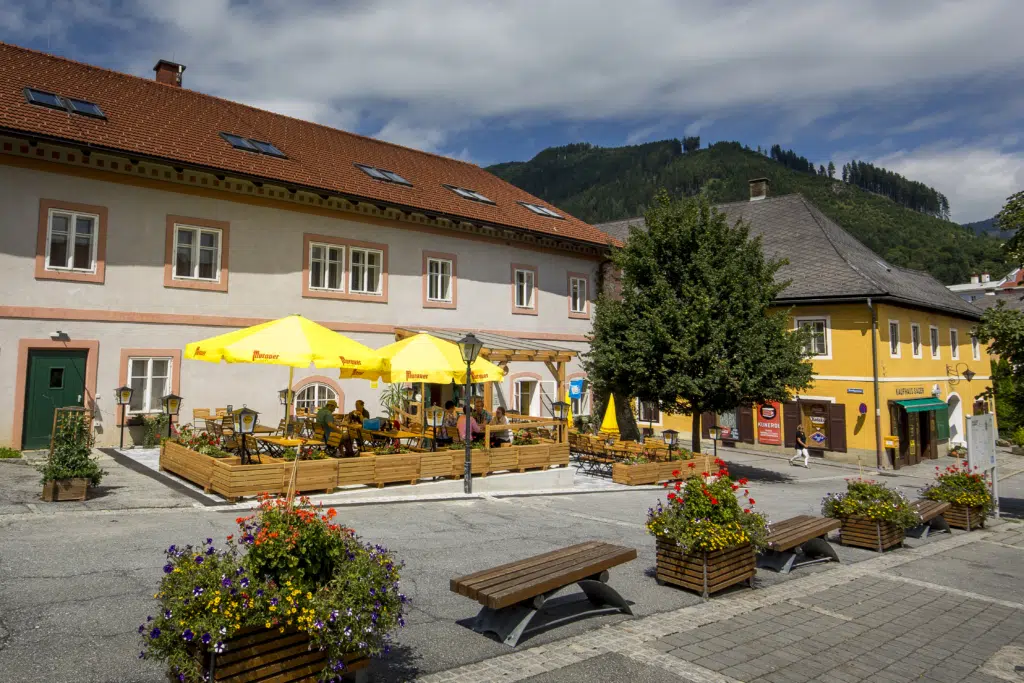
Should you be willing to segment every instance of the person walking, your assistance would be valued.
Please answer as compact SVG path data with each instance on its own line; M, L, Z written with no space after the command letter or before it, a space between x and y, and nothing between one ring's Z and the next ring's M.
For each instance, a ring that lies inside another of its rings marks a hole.
M802 456L803 458L803 464L802 466L809 469L809 453L806 442L806 436L802 425L798 425L795 440L795 454L789 460L790 464L797 464L793 461Z

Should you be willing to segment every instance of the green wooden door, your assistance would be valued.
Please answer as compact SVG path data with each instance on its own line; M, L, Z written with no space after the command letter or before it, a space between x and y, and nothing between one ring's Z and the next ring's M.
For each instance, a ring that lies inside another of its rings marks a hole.
M87 351L35 350L29 352L22 447L27 450L48 448L52 429L54 409L71 406L84 406Z

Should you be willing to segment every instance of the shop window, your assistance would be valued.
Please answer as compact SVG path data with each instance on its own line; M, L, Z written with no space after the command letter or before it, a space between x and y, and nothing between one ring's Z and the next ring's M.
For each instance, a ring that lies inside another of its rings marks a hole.
M930 334L930 351L932 359L940 359L939 330L937 326L930 326L929 330Z
M331 400L337 401L337 394L333 388L325 384L319 383L311 383L295 393L294 404L296 411L305 411L309 413L314 413Z
M830 329L828 317L820 318L796 318L796 328L804 330L809 334L808 345L802 350L814 358L830 358Z
M899 322L897 321L889 320L889 338L890 356L893 358L898 358L901 356L900 335Z

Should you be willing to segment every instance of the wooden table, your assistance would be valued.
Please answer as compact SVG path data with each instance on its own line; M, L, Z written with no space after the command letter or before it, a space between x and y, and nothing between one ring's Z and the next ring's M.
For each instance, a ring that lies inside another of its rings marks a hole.
M259 436L255 439L265 446L269 454L273 456L278 456L288 448L294 448L301 453L303 448L322 448L326 446L325 442L316 439L298 438L293 438L269 436Z
M383 445L392 440L406 440L411 439L430 438L425 434L401 430L394 431L368 430L363 429L363 433L365 438L375 445Z

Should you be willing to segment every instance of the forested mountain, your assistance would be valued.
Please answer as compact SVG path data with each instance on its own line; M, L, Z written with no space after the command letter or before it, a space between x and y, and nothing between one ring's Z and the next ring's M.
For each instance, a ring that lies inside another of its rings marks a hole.
M1003 240L1007 239L1013 235L1013 231L1005 231L1000 229L996 222L995 216L985 220L964 224L964 227L978 235L989 235Z
M970 274L985 271L1001 276L1007 269L998 239L976 235L949 221L901 206L887 197L818 172L800 171L735 142L721 142L704 149L695 149L692 143L686 153L680 140L668 140L633 146L604 148L582 143L546 149L527 162L512 162L493 165L487 170L592 224L641 215L662 187L674 196L695 194L705 187L718 202L742 200L749 197L748 179L766 177L771 181L770 196L799 193L878 254L894 264L929 272L946 284L968 281Z

